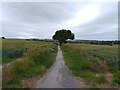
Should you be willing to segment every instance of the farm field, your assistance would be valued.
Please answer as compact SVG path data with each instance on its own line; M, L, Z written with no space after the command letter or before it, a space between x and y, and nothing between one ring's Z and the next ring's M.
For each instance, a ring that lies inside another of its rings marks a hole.
M63 53L66 64L70 69L75 76L84 78L85 82L93 87L118 87L116 86L120 85L120 72L118 64L119 63L118 58L118 46L112 45L114 46L106 45L99 45L81 44L69 44L62 46Z
M1 66L2 62L2 40L0 38L0 68L3 66ZM0 89L2 88L2 69L0 69Z
M52 43L46 42L30 41L22 40L16 40L8 39L4 39L6 40L2 40L2 55L3 53L2 58L2 64L8 63L15 60L20 57L27 51L30 49L40 47L44 47L44 46L49 48L50 47L52 46Z
M57 49L55 45L52 45L54 44L50 42L34 41L21 40L9 39L5 39L3 40L2 41L2 67L3 65L2 74L2 87L5 88L12 88L29 87L29 88L31 87L36 83L32 82L37 78L38 80L38 76L40 78L46 71L46 70L50 68L50 67L53 63L55 60ZM53 48L56 51L52 52L48 49ZM28 82L29 80L29 84Z

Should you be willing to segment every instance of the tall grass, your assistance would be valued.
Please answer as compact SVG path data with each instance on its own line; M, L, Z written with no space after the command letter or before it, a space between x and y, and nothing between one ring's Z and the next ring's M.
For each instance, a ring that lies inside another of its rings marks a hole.
M114 76L109 79L113 78L112 79L112 85L114 82L114 86L115 85L119 84L119 80L120 78L118 76L118 71L119 73L118 66L118 47L116 46L99 45L83 45L69 44L71 45L66 45L62 46L63 53L65 58L66 64L72 71L74 75L82 77L88 82L92 84L90 85L94 85L108 83L109 83L112 87L111 82L110 82L106 80L107 73L112 73L113 75Z
M1 48L2 52L2 63L4 64L9 63L16 60L16 59L21 57L24 56L25 53L30 49L35 47L48 46L53 44L48 42L33 41L20 40L8 39L4 39L6 40L2 40L2 50Z
M1 63L8 63L17 58L20 58L23 54L24 53L27 51L27 48L21 48L17 49L13 48L11 49L3 49L2 52L2 58L3 62Z
M4 67L2 71L3 75L2 73L3 80L2 78L3 84L2 82L3 88L18 88L22 87L22 85L21 81L24 79L36 76L42 76L46 71L46 70L50 68L50 67L53 63L54 62L57 50L57 49L58 48L54 47L55 48L55 52L52 52L48 49L53 46L50 42L50 44L47 43L47 46L43 47L40 47L43 45L38 45L39 43L38 41L38 44L34 46L30 46L32 47L28 49L25 53L26 54L23 58L23 56L15 60L11 64L7 65L8 64L4 65ZM26 43L25 41L24 43ZM25 47L27 47L26 45ZM43 44L44 46L44 43Z
M115 73L113 73L113 81L116 85L116 82L120 87L120 71L119 71Z
M82 56L87 57L97 63L98 63L108 66L108 70L111 72L116 72L118 69L118 61L119 63L118 56L118 46L114 46L100 45L71 45L66 47L71 48L75 50L75 52L77 52L82 55Z

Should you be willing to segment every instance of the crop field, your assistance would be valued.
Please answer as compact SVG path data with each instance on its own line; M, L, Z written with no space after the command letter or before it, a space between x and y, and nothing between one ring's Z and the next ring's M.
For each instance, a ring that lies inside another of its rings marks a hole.
M44 75L44 74L51 66L55 60L57 50L57 46L51 42L35 41L20 40L10 39L5 39L3 40L2 41L2 49L1 47L2 53L2 58L1 56L3 69L2 70L2 87L5 88L21 88L25 87L26 88L30 88L34 87L35 83L35 80L37 80ZM61 46L61 48L63 52L65 63L70 69L71 70L73 75L79 77L83 78L86 83L87 84L93 87L117 87L120 83L120 68L118 64L120 62L118 58L118 46L116 45L111 46L109 45L99 45L81 44L66 44ZM50 51L50 48L54 48L55 52Z
M50 67L53 63L55 59L57 48L53 43L40 41L36 41L18 40L9 39L6 39L2 40L2 63L3 67L2 72L2 87L9 88L29 87L34 86L32 85L28 85L26 80L29 78L29 79L39 76L37 77L41 77L46 71L46 70L50 68ZM48 49L53 48L56 51L52 52ZM35 83L32 81L31 81L31 82Z
M119 85L120 85L120 68L118 64L120 62L118 58L118 46L116 45L111 46L109 45L99 45L81 44L69 44L62 46L63 53L65 60L66 64L70 69L74 75L80 77L84 78L85 82L88 84L89 84L94 87L115 87Z
M2 40L0 38L0 69L1 67L2 61ZM2 70L1 68L0 70L0 90L2 87Z
M30 41L22 40L16 40L8 39L4 39L6 40L2 40L2 55L3 53L2 58L2 64L11 62L11 61L15 60L20 57L27 51L32 48L43 47L45 46L49 48L50 47L52 46L52 43L46 42Z

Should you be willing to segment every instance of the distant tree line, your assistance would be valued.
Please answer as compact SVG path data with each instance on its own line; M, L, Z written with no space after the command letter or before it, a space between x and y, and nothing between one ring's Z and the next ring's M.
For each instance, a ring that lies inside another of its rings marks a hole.
M85 44L89 44L102 45L116 45L120 44L120 41L114 40L116 41L102 41L90 40L77 40L73 41L69 41L69 43L74 43Z
M70 40L66 42L71 43L85 44L89 44L102 45L119 45L120 43L120 41L117 40L113 41L104 41L90 40ZM58 40L48 39L27 39L25 40L32 41L39 41L52 42L56 42L57 44Z

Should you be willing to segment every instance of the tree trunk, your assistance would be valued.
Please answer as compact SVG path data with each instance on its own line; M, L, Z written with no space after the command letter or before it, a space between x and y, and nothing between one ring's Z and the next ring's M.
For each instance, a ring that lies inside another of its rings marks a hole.
M58 43L61 45L62 45L62 42Z

